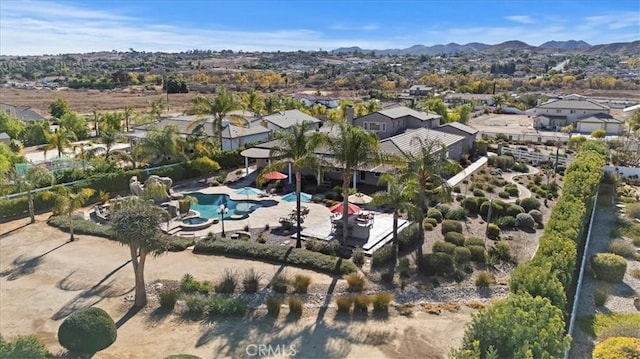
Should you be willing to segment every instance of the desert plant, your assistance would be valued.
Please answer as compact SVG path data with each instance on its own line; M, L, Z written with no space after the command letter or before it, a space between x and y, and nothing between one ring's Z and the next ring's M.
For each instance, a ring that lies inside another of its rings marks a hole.
M535 210L539 210L541 205L539 200L535 198L525 198L521 200L520 201L520 206L526 211L524 212L528 212L535 209Z
M206 294L210 292L212 288L211 283L207 281L200 282L194 279L193 275L186 273L182 278L181 282L180 287L181 292L189 294L190 293L199 293Z
M353 301L354 301L352 296L344 295L340 296L337 296L335 301L338 309L338 312L343 314L347 314L350 312Z
M432 228L437 226L438 222L435 218L426 217L423 221L423 226L427 226L425 225L429 224L433 227Z
M351 259L355 265L356 264L359 268L360 267L365 264L365 256L364 251L360 248L356 248L353 252Z
M610 253L599 253L591 257L591 266L596 278L606 281L613 282L622 282L627 266L626 260L622 257L618 255Z
M431 218L435 219L438 223L441 223L443 220L443 215L441 211L435 208L432 208L428 210L427 214L427 218Z
M518 216L517 215L525 212L523 208L521 206L513 204L506 206L506 215L514 217Z
M473 195L476 197L484 197L485 195L485 194L481 189L477 188L473 190Z
M185 304L187 307L187 312L189 315L196 316L202 315L207 305L207 301L205 297L201 295L197 294L193 294L185 296Z
M509 199L510 198L510 194L509 193L505 191L502 191L498 193L499 198L505 199ZM516 189L517 191L517 188Z
M465 239L465 246L472 246L470 245L483 246L483 248L485 244L485 240L483 238L473 237L469 237Z
M442 241L437 240L439 241L435 241L432 247L432 252L441 252L449 254L453 254L456 247L456 245L455 244Z
M405 278L409 277L410 267L410 263L408 258L404 257L400 259L397 268L398 271L401 278Z
M633 269L631 273L632 277L637 278L635 279L640 279L640 269Z
M462 225L463 224L458 221L452 220L444 220L442 223L441 229L441 233L444 235L450 232L455 232L462 233L463 227L462 229Z
M215 291L218 293L233 293L237 287L238 281L238 276L236 272L228 269L227 268L224 272L223 276L219 283L215 287Z
M231 298L213 297L208 300L207 305L207 313L210 317L217 316L229 316L244 315L247 310L247 306L245 302L241 299L237 298Z
M526 213L521 213L517 215L516 220L516 226L519 228L529 230L534 230L536 222L532 216Z
M432 224L428 223L424 223L423 227L425 231L429 231L429 232L433 231L434 226Z
M608 289L604 288L605 289L597 288L594 292L594 302L596 306L604 306L606 303L608 299L610 294Z
M633 203L631 204L626 204L625 209L626 215L630 218L640 219L640 203Z
M635 259L637 255L636 250L631 242L629 242L623 239L615 239L609 243L608 250L610 252L629 259Z
M516 218L509 216L506 216L498 218L495 220L495 224L502 230L506 230L515 228L517 223Z
M104 349L114 343L117 337L117 329L115 323L108 313L101 309L96 307L87 307L78 310L65 319L58 330L58 339L60 344L70 352L87 354L91 354Z
M636 358L640 357L640 339L636 338L622 337L611 337L596 345L593 351L592 356L593 359L623 359Z
M495 281L493 277L490 273L485 271L480 271L477 275L475 283L477 287L482 288L488 288Z
M12 342L6 341L0 336L0 358L14 359L20 359L24 358L33 359L42 359L53 358L54 356L49 353L44 343L37 337L33 335L17 336Z
M541 224L543 223L543 217L542 213L538 210L532 210L527 213L534 219L534 220L536 223Z
M453 256L455 263L459 266L463 265L469 262L471 258L471 252L468 248L462 247L456 247L454 250Z
M271 296L266 298L266 303L268 314L268 315L272 316L277 317L280 311L282 303L282 301L279 297Z
M371 302L371 297L367 295L361 294L354 296L353 309L354 314L367 314L368 312L368 307Z
M451 243L457 246L463 246L465 241L465 240L464 236L460 233L456 232L449 232L444 235L444 239L446 243Z
M349 291L354 292L362 292L364 288L365 284L365 277L358 273L352 273L347 275L343 278L347 281L349 287Z
M289 297L288 301L289 309L289 313L294 316L299 318L302 314L303 310L303 302L300 298L294 297Z
M514 184L510 183L506 185L505 184L504 191L507 192L511 197L515 197L519 196L519 190L517 186Z
M283 294L287 292L288 288L289 280L286 275L287 274L278 274L273 277L273 278L271 282L271 288L277 293Z
M489 223L487 226L487 235L489 238L496 239L500 237L500 229L497 225L493 223Z
M393 249L391 245L387 244L373 253L371 261L371 266L375 268L393 260L394 256Z
M294 293L303 294L307 294L308 288L311 282L311 278L309 276L303 275L296 275L293 280L292 284L294 289Z
M164 289L160 291L158 295L159 297L160 307L164 309L168 309L172 310L177 302L179 294L178 290L171 288L167 289Z
M511 259L510 248L509 244L505 241L501 241L495 244L496 245L492 249L497 255L500 260L507 261Z
M484 246L472 245L466 247L471 251L471 261L478 263L485 263L486 259L486 252Z
M441 275L449 275L453 273L455 269L454 264L453 258L450 254L437 252L432 254L429 258L429 264L436 274Z
M394 294L387 292L378 293L373 296L372 300L373 308L374 312L384 313L388 313L389 304L394 298Z
M453 210L451 210L446 214L445 218L451 220L456 220L460 221L466 219L468 214L466 209L462 208L457 208Z
M249 268L251 269L246 270L243 277L242 281L245 293L255 293L258 291L261 279L262 279L263 275L257 272L254 268Z

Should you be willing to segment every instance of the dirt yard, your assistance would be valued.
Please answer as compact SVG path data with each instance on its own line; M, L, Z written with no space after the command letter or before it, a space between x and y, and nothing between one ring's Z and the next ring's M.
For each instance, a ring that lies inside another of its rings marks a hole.
M81 235L78 242L67 243L67 234L44 224L45 216L38 216L38 224L20 227L26 220L3 224L0 233L0 332L7 340L22 334L35 334L45 342L54 354L64 352L57 342L57 329L65 317L75 310L88 306L97 306L107 311L119 325L118 340L109 348L97 354L95 358L161 358L169 354L187 353L206 358L249 357L254 345L267 344L294 347L299 358L444 358L451 348L459 345L472 310L464 306L456 313L443 311L439 316L428 314L418 308L411 317L400 316L394 309L388 318L343 319L336 315L335 308L307 308L302 318L296 321L287 319L288 308L283 308L277 320L265 318L265 309L258 309L245 318L209 323L186 320L177 314L157 315L157 300L152 298L148 307L137 313L129 313L131 303L125 299L133 293L133 277L127 249L105 239ZM148 261L146 272L147 284L157 280L178 280L187 272L202 280L218 280L226 268L240 270L252 267L270 279L280 266L251 261L198 255L186 252L170 253ZM288 275L303 273L312 277L310 292L326 293L335 281L331 276L293 268L286 268ZM336 287L344 286L343 280L338 279Z

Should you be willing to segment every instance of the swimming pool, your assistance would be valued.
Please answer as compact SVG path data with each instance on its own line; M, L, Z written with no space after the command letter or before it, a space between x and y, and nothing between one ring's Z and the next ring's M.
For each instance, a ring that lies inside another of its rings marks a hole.
M224 216L225 220L243 219L248 217L250 213L256 209L261 207L260 203L256 201L246 200L231 200L228 194L205 194L197 192L185 194L197 199L199 203L191 205L191 209L198 211L201 217L216 219L220 219L220 214L216 213L221 204L225 202L228 211Z

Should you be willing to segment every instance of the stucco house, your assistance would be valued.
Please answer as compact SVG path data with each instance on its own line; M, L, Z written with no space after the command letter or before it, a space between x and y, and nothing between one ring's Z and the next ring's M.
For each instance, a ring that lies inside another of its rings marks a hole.
M292 97L301 101L308 107L310 108L317 104L321 105L327 108L332 109L339 107L338 99L320 95L306 94L293 94Z
M606 131L607 135L619 135L622 133L624 126L624 122L607 115L597 114L580 120L576 121L575 126L575 131L584 134L589 134L593 131L601 129Z
M430 96L434 91L433 87L429 87L424 85L414 85L409 88L409 94L410 96L419 97Z
M370 132L376 133L381 140L404 132L409 129L427 128L431 129L439 126L442 116L434 114L417 111L405 106L399 106L378 111L356 118L352 118L352 111L347 111L347 120L352 122L353 125L361 127Z
M18 119L24 122L30 122L34 121L47 120L47 118L31 107L27 106L15 106L10 104L4 103L0 103L0 112L7 114L11 117Z
M450 93L444 96L444 102L448 104L454 104L473 103L477 105L493 106L495 103L494 95L490 94L483 94L461 93Z
M295 109L293 110L288 110L265 116L261 119L261 123L267 128L272 131L286 130L294 125L303 123L304 122L309 122L314 130L318 129L322 121L299 110Z
M579 120L587 118L596 115L610 115L610 111L609 107L580 95L571 95L548 101L535 107L532 112L534 116L534 127L539 128L548 128L559 129L570 124L574 124Z
M443 125L435 129L438 131L460 136L464 137L463 145L462 149L463 153L473 153L475 150L475 146L477 138L477 135L479 131L474 128L458 122L452 122Z

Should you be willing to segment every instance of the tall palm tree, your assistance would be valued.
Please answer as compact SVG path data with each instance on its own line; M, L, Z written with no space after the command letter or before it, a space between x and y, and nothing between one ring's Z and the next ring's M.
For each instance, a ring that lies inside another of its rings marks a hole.
M44 193L44 199L54 199L54 213L69 216L69 224L70 236L69 241L72 242L75 240L74 233L73 217L72 219L73 212L83 206L86 201L95 194L95 190L90 188L84 188L75 193L67 187L62 186L58 188L55 192L48 191Z
M70 147L72 141L76 139L75 134L64 128L60 126L54 133L50 133L46 131L44 133L48 143L44 150L44 154L45 158L48 151L53 149L57 149L58 157L60 157L64 151L64 149Z
M117 142L121 138L121 134L119 130L115 127L110 125L106 122L103 122L100 127L101 127L99 138L100 142L106 146L105 158L108 158L112 148Z
M12 174L12 178L13 182L16 186L18 191L23 192L27 192L28 204L30 219L31 224L35 223L35 214L33 196L33 189L46 185L52 185L54 180L53 176L49 171L42 167L38 166L30 166L25 173L21 174L14 172Z
M136 146L134 153L138 158L154 162L162 162L177 158L182 158L185 156L181 151L182 146L181 144L182 140L179 134L177 127L173 125L169 125L160 130L158 127L152 126L148 132L146 137Z
M426 213L428 209L428 200L429 190L438 192L438 188L444 188L447 193L446 181L441 175L443 172L443 166L446 161L446 148L438 142L432 141L425 141L416 136L412 141L418 142L418 150L414 153L405 153L406 167L403 169L402 180L408 182L414 182L416 185L417 197L417 215L420 240L418 248L418 258L422 258L422 245L424 241L424 229L422 225Z
M276 158L275 162L265 168L262 173L266 173L275 170L280 169L290 164L295 174L296 186L296 211L297 229L296 248L301 248L301 185L302 171L304 168L317 169L320 164L316 151L323 142L324 138L319 132L312 131L311 123L307 122L292 126L288 132L276 132L275 138L280 142L270 150L270 157Z
M343 122L338 122L333 126L338 126L338 131L336 135L326 137L326 141L336 163L336 167L340 169L342 173L343 185L343 235L342 242L346 242L348 235L347 231L348 223L348 199L350 183L353 173L361 167L378 164L383 161L383 157L380 151L378 138L375 134L368 132L360 127L355 127Z
M272 114L280 110L281 109L281 105L279 96L275 95L274 95L267 97L264 101L265 109L265 113L268 115Z
M193 114L208 115L213 115L213 131L216 135L221 151L222 149L222 123L229 112L240 109L240 105L233 94L225 89L220 89L217 93L216 97L212 100L204 96L199 95L193 99L193 107L189 112ZM196 129L203 126L207 122L208 118L202 118L195 121L189 126ZM242 117L237 117L233 116L232 120L236 121L242 121Z
M135 115L135 109L131 106L127 106L124 111L125 131L129 132L130 127L132 120Z
M398 255L398 222L401 211L410 212L415 212L416 208L415 203L416 186L414 181L406 182L402 181L398 178L397 173L386 173L380 178L379 183L388 185L388 190L379 192L374 195L371 204L376 205L385 205L390 206L393 210L392 242L393 262L395 267Z
M264 100L260 94L257 91L253 90L251 92L243 94L242 99L242 103L243 107L258 116L261 116L264 108Z

